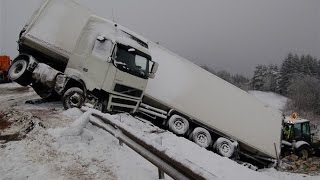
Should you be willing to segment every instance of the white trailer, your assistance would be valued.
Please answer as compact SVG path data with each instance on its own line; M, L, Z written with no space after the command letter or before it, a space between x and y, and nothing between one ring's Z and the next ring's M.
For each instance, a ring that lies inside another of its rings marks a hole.
M277 159L280 153L281 148L280 144L281 140L282 117L282 113L263 104L246 92L210 73L187 60L173 53L154 43L149 43L149 47L153 60L159 63L159 68L156 77L148 82L143 101L144 104L140 107L141 112L155 118L159 118L166 119L169 129L178 134L189 137L198 144L202 146L216 151L224 156L231 157L236 150L237 142L239 145L239 152L250 157L260 159L272 158ZM228 139L229 140L221 139L220 137Z
M81 32L92 14L90 10L73 1L59 0L45 0L33 14L32 16L20 33L19 42L19 50L20 54L30 54L40 62L43 62L60 71L64 71L68 61L74 49Z

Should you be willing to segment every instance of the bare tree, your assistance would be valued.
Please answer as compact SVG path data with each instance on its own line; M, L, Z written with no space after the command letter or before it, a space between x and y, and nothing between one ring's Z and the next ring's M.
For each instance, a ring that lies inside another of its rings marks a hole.
M288 93L289 97L292 101L293 105L293 108L300 112L312 112L316 114L320 114L320 102L319 104L320 96L320 80L313 76L301 75L296 75L290 82L288 88Z

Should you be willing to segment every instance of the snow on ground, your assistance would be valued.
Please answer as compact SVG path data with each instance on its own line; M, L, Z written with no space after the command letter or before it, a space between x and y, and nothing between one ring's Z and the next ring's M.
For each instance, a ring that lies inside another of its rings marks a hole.
M78 109L71 109L64 111L60 103L26 104L22 101L19 103L9 104L12 102L2 98L0 93L0 104L6 104L10 106L10 109L0 107L0 111L4 112L8 112L8 116L13 117L17 114L26 120L30 119L35 122L41 122L45 128L44 128L37 123L32 131L26 135L25 139L18 141L12 141L0 145L0 179L125 179L137 179L141 180L158 179L157 168L125 145L121 146L116 138L105 131L88 123L88 119L95 119L88 113L84 113ZM135 134L149 143L162 149L169 155L177 160L188 163L189 166L201 168L217 176L218 179L314 179L320 179L320 176L310 176L281 172L271 169L264 170L260 172L253 171L242 166L231 160L221 157L214 153L198 146L182 137L178 137L170 132L162 130L149 123L143 122L125 114L117 115L104 115ZM0 91L8 87L0 85ZM28 91L21 93L28 94Z
M35 95L35 92L31 89L33 88L27 87L23 87L15 83L3 83L5 84L0 84L1 93L0 96L0 101L12 101L12 100Z
M288 98L285 97L275 93L271 92L253 91L249 91L249 94L253 95L255 97L262 102L269 106L273 107L275 109L282 110L284 109L287 102Z

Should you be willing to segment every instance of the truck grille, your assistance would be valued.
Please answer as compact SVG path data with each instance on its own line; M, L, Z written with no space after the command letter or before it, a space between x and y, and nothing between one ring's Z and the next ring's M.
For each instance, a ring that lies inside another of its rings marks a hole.
M119 84L116 84L114 90L116 92L127 95L135 97L141 97L143 92L144 91L142 91L138 89L134 88Z

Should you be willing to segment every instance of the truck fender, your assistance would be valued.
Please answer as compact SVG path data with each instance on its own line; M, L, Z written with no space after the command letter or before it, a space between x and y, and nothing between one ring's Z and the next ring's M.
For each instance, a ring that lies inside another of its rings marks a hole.
M185 118L190 121L191 119L187 116L173 109L171 109L169 110L167 115L168 119L168 121L170 117L174 115L178 115L184 118Z
M176 112L174 109L170 109L168 112L168 117L169 117Z
M281 142L282 146L287 146L292 147L292 143L289 142L285 140L282 140Z
M73 87L77 87L83 90L83 91L86 97L87 91L86 86L83 80L76 76L69 76L71 77L67 77L65 82L63 93L69 89L69 88Z
M311 148L310 144L304 141L296 141L298 142L294 143L294 147L295 149L299 149L301 146L306 145Z

